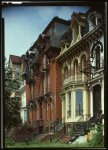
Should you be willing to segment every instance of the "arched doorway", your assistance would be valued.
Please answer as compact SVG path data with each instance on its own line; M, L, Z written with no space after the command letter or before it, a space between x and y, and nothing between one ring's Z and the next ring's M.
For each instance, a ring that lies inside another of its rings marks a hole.
M100 111L101 109L101 86L99 84L93 87L93 114L95 115L99 109Z

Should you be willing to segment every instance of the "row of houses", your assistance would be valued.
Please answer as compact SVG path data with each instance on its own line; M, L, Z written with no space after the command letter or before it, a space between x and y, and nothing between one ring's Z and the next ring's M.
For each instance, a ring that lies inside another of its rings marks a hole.
M15 76L18 77L21 75L21 79L22 83L20 89L12 96L20 96L22 106L21 109L21 115L23 122L29 121L28 122L35 125L38 133L42 133L55 132L60 126L60 124L64 125L64 133L70 133L73 126L76 122L85 122L96 117L98 113L104 114L104 16L104 11L91 9L85 13L73 13L70 20L67 21L57 17L54 17L44 30L38 37L34 44L27 50L25 54L20 57L18 56L10 55L9 62L10 65L16 73Z

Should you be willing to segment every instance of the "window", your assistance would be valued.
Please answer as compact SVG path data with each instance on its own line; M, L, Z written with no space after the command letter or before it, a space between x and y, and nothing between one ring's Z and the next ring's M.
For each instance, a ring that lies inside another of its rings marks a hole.
M78 73L78 62L79 61L75 60L74 65L74 70L76 76Z
M75 81L77 81L78 69L78 60L75 60L74 65L74 71Z
M25 109L24 112L24 122L27 121L27 113Z
M25 107L26 105L26 103L25 94L22 94L22 107Z
M83 70L86 66L86 58L84 54L81 59L81 69Z
M93 64L95 65L96 69L100 69L101 65L100 64L101 60L100 53L103 52L103 46L102 42L99 41L95 43L92 48L91 53L91 57L93 60Z
M48 89L47 87L47 92L50 92L50 75L48 73L47 79L47 83L48 87L47 85Z
M19 77L20 75L20 67L18 66L16 66L16 77Z
M82 90L77 90L76 93L76 116L82 116L83 114L83 94Z
M66 66L64 70L64 79L68 78L68 66Z
M82 77L82 81L85 81L86 77L84 73L86 69L86 56L84 54L81 59L81 67L82 75L81 79ZM84 71L84 72L83 73L83 71Z
M81 71L83 71L85 71L86 67L86 56L84 54L81 59ZM83 75L85 74L82 72L82 76Z
M50 105L50 120L53 120L53 104L51 100Z
M43 68L46 69L46 55L44 55L43 58Z
M42 119L42 103L40 103L40 119Z
M96 69L99 69L100 67L100 48L101 47L97 46L96 51Z
M68 96L68 106L67 117L71 117L71 93L69 91Z

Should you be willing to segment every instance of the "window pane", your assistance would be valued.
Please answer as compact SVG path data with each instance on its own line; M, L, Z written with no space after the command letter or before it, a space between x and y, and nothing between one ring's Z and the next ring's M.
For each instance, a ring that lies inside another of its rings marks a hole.
M16 77L20 76L20 67L16 66Z
M68 106L67 117L71 117L71 93L68 93Z
M80 116L83 115L83 91L81 90L77 90L76 93L76 116Z
M65 67L64 72L64 77L65 79L68 78L68 67Z

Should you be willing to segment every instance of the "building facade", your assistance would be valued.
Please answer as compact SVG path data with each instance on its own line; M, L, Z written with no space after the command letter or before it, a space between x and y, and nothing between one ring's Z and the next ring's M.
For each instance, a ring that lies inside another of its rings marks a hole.
M25 57L24 55L20 56L22 57L14 55L10 55L9 60L9 66L12 70L13 72L13 79L18 79L21 85L19 89L11 94L11 98L18 97L21 103L21 115L22 121L23 123L27 121L26 105L26 83L23 79L22 77L23 71L25 67L24 57Z
M39 36L38 38L31 48L27 51L26 56L26 66L25 73L22 75L25 77L26 81L27 104L28 112L28 118L29 122L34 124L37 126L37 130L39 133L54 132L55 129L56 131L56 122L62 118L62 113L61 109L62 109L61 105L60 94L59 96L61 85L61 81L60 70L61 66L55 62L55 58L57 57L60 52L60 43L61 37L67 30L69 26L70 22L56 17L55 16L45 29Z
M45 29L39 36L35 42L28 50L22 58L21 67L22 73L22 82L23 84L20 88L20 92L22 99L22 104L21 115L23 119L23 122L27 121L37 127L37 134L46 133L50 133L58 131L60 128L63 129L64 134L70 134L72 131L72 129L81 130L88 132L87 129L91 126L87 125L93 123L100 120L97 120L97 114L99 117L104 114L104 16L104 11L90 9L87 13L73 13L69 21L64 20L57 17L54 17ZM83 128L79 128L80 125Z
M10 55L9 60L8 66L12 69L13 73L13 74L12 78L15 79L21 79L21 57L20 56ZM11 97L19 97L20 99L20 95L18 91L14 92L11 94Z
M61 42L61 50L60 55L56 58L57 62L61 63L62 67L62 88L61 92L62 106L62 118L63 118L66 125L66 133L70 133L73 125L74 125L74 122L86 121L97 114L100 110L104 115L104 72L103 74L104 68L104 63L103 65L104 59L104 21L100 12L92 11L94 10L90 10L86 13L73 13L72 15L72 19L70 24L70 28L63 36Z

